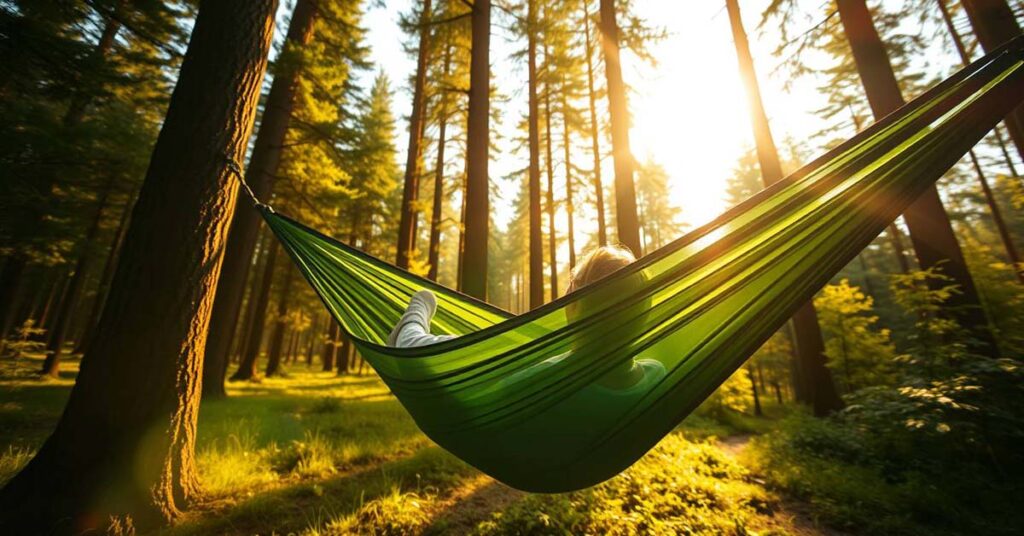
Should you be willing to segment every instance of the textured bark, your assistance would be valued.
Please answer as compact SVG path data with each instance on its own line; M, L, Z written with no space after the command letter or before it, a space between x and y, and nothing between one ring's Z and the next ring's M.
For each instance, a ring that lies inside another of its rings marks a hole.
M462 260L461 291L479 299L486 299L487 283L489 221L489 182L488 178L489 156L490 83L489 71L490 18L491 0L476 0L473 4L471 20L472 40L467 136L467 171L464 251Z
M403 196L401 204L396 263L400 268L408 268L412 253L415 248L415 232L418 213L416 205L419 195L419 180L422 172L420 167L422 150L423 127L426 104L425 86L430 52L430 23L432 16L432 0L423 0L419 22L420 30L417 58L417 68L414 80L412 108L410 119L406 166L404 176Z
M209 339L204 361L203 397L225 397L224 381L234 336L245 292L245 283L251 266L262 218L251 208L251 199L239 197L230 227L225 253L222 279L219 283L210 324ZM292 64L276 72L267 99L245 177L257 198L265 201L270 196L278 169L284 142L295 101L296 86L301 70ZM297 0L286 37L286 47L301 48L311 41L317 13L315 0Z
M630 146L629 133L629 116L626 99L626 91L622 76L614 0L600 0L600 28L602 36L601 41L604 54L612 140L612 153L615 171L615 208L619 242L631 250L638 256L642 250L637 212L635 187L633 175L635 164Z
M986 52L992 52L1007 42L1021 34L1021 28L1008 4L1005 0L962 0L962 5L967 15L978 41ZM1005 120L1010 137L1017 149L1020 158L1024 161L1024 104L1016 108Z
M551 115L550 98L551 89L550 84L545 87L545 148L547 181L546 198L546 208L548 223L548 251L551 301L557 299L559 293L558 284L557 237L555 226L554 175L553 169L552 146ZM549 56L547 47L545 45L545 61L548 61Z
M287 327L287 317L291 295L291 288L294 277L294 263L289 263L279 291L276 314L273 319L274 323L274 328L272 332L268 349L268 362L264 373L268 377L278 375L280 371L285 332Z
M528 119L529 141L528 199L529 209L529 306L532 310L544 303L543 258L542 219L540 173L539 114L537 68L537 37L536 33L537 19L536 8L537 0L530 0L528 4L527 26L528 36L528 67L529 115Z
M276 260L281 246L276 242L272 242L265 263L259 289L253 296L253 323L248 333L243 354L238 368L229 380L234 381L248 380L254 378L256 374L256 362L260 353L269 303L274 271L276 267Z
M434 178L434 184L428 257L429 268L428 278L436 282L439 270L441 227L443 209L445 152L447 140L446 135L448 116L448 99L446 91L441 93L440 98L438 141ZM446 81L450 72L451 54L451 45L445 47L443 70L443 77Z
M584 37L586 56L588 87L588 99L590 118L590 134L592 145L593 167L593 180L595 196L595 208L597 213L598 227L598 241L600 246L607 246L607 238L601 165L601 155L599 141L599 130L596 109L596 94L594 86L594 77L592 44L590 28L589 0L582 0L584 15L584 23L585 33Z
M85 281L86 272L99 230L104 210L106 209L112 185L109 181L103 188L96 208L83 241L83 245L70 278L65 296L56 312L52 326L49 332L44 363L40 374L57 377L59 373L59 365L72 314L78 306Z
M238 188L224 162L224 155L240 158L251 131L272 35L275 1L223 0L200 5L189 46L151 160L92 349L86 355L64 412L55 429L30 464L0 491L0 532L7 534L86 532L107 521L110 515L130 514L138 528L176 517L180 507L199 493L194 450L200 383L200 368L226 230Z
M952 296L946 303L961 325L971 331L979 343L979 352L995 357L998 351L977 291L957 240L936 188L932 185L903 213L919 264L922 269L937 268L952 279L961 292ZM853 53L859 74L874 116L879 120L904 104L900 89L883 44L874 26L871 15L864 0L837 0L838 12Z
M762 99L747 36L743 26L738 0L726 0L740 72L746 91L756 149L763 182L767 188L783 178L783 172ZM802 342L797 347L797 363L801 366L808 364L813 368L800 376L805 381L818 381L824 384L820 386L804 386L807 392L835 388L829 370L825 365L827 361L824 344L813 303L809 300L801 309L801 313L794 316L792 320L797 339ZM815 397L812 402L825 405L813 408L816 414L826 414L843 407L837 393L824 393L819 397ZM757 397L755 389L755 402Z

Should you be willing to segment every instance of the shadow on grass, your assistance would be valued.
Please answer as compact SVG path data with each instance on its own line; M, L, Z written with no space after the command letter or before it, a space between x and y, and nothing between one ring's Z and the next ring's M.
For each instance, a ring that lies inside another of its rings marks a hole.
M476 473L474 469L437 447L433 446L421 449L408 456L353 470L345 474L301 481L239 500L229 498L200 505L183 523L165 532L172 535L213 534L296 533L303 531L323 531L335 520L355 512L365 503L395 491L417 491L428 488L441 489L451 488L460 481Z

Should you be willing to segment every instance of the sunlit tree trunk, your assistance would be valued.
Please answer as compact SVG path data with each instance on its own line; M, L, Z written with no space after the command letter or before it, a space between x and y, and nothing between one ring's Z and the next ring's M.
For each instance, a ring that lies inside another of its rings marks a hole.
M539 131L539 115L537 61L537 25L536 0L529 0L527 20L528 44L527 52L528 58L528 95L529 115L528 119L529 143L528 195L529 199L529 282L530 310L544 304L542 225L541 218L540 152Z
M797 362L801 370L800 378L805 382L803 391L814 394L811 398L815 415L825 415L842 407L842 402L835 390L835 386L830 372L826 365L827 359L824 353L824 343L813 302L808 300L792 318L796 341ZM764 184L770 186L783 178L783 172L762 100L746 33L743 27L738 0L726 0L741 77L745 86L758 159Z
M1005 0L962 0L961 4L966 12L978 41L986 52L991 52L1021 34L1021 28L1008 4ZM1005 120L1008 131L1021 159L1024 160L1024 104L1016 108Z
M488 258L489 210L489 181L488 177L489 151L490 87L489 70L490 20L491 0L474 0L471 19L472 40L467 138L467 169L465 229L461 279L461 291L469 295L481 299L486 299Z
M569 266L570 270L574 269L576 262L575 248L574 225L573 180L571 162L571 144L568 111L568 101L564 92L562 98L563 120L563 136L564 160L566 184L566 191L565 198L567 218L567 233L569 256Z
M544 93L545 117L545 148L547 181L546 198L546 209L548 221L548 236L549 270L551 297L552 301L559 295L558 284L557 236L555 226L554 174L553 169L551 116L550 97L552 89L550 82L546 85ZM548 62L550 57L547 46L544 46L545 62ZM550 80L550 72L547 76Z
M415 231L418 212L416 205L419 194L420 164L421 160L423 125L426 105L425 89L430 50L430 23L432 15L432 0L423 0L419 19L420 29L417 58L417 68L414 80L412 108L410 119L406 167L404 175L403 195L401 204L396 263L400 268L408 268L415 245Z
M327 335L321 355L322 367L322 372L329 372L333 370L338 347L338 340L340 331L337 322L331 318L328 329Z
M276 3L272 1L224 0L202 3L132 219L94 343L86 355L60 421L32 461L0 491L0 524L9 534L95 532L114 515L130 514L136 527L144 530L160 521L177 517L181 507L200 493L194 454L203 349L229 221L238 185L225 164L225 154L236 159L243 155L252 127L271 41Z
M622 76L616 17L614 0L600 0L600 28L602 37L601 41L604 54L612 140L612 153L615 171L615 203L618 240L637 255L641 254L642 249L637 215L635 185L633 176L635 164L630 146L629 133L629 115L626 99L626 91Z
M601 155L599 141L599 129L596 110L596 94L594 84L594 78L592 40L590 26L589 0L582 0L584 15L584 27L585 31L584 38L587 70L588 90L588 100L590 116L590 133L592 145L593 167L593 179L598 226L598 242L600 246L607 246L607 236L601 166Z
M224 382L233 339L240 315L246 282L262 219L251 205L251 200L243 196L238 199L225 252L222 280L219 284L210 323L209 339L204 362L203 397L225 397ZM294 106L297 84L301 70L296 64L283 63L277 69L267 97L245 179L258 199L266 201L271 194L280 163L283 146ZM296 0L284 46L296 52L311 41L317 14L316 0Z
M937 268L959 285L960 293L952 296L946 303L962 326L972 331L981 344L980 351L991 356L997 355L998 351L974 283L936 188L932 185L903 213L918 261L922 269ZM904 104L901 92L884 46L874 26L871 15L864 0L837 0L838 12L853 53L865 92L876 119L884 117Z
M442 92L439 97L440 101L438 139L434 179L434 185L428 257L429 269L428 278L436 282L439 270L441 227L443 213L445 152L447 140L446 136L448 107L448 97L446 92ZM444 79L448 79L451 59L451 46L447 44L444 54L443 73Z

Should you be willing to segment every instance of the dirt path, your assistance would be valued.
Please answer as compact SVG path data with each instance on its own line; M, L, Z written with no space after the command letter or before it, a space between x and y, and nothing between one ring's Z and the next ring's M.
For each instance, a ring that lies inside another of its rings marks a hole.
M846 533L823 526L815 520L808 505L794 499L780 495L777 491L767 490L778 499L772 508L772 512L765 517L766 528L785 534L790 534L800 536L846 536ZM718 445L722 452L751 471L753 475L753 481L763 486L765 482L750 467L742 462L742 456L754 435L749 434L736 434L718 440Z

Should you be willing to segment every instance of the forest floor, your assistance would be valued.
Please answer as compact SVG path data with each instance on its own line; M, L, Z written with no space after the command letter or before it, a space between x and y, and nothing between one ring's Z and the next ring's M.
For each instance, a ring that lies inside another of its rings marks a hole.
M736 418L725 424L699 415L689 418L638 463L618 477L593 488L567 494L537 495L520 492L494 481L437 447L418 431L414 423L376 376L337 376L292 365L287 377L228 384L229 398L202 403L197 446L200 474L207 495L178 524L161 532L174 535L205 534L519 534L574 533L643 534L711 533L722 534L837 534L815 522L810 506L771 490L745 455L750 440L764 425ZM75 377L77 361L67 361L59 379L36 379L37 358L24 358L17 362L5 358L0 365L0 484L24 465L55 424Z

